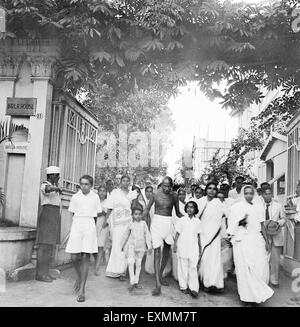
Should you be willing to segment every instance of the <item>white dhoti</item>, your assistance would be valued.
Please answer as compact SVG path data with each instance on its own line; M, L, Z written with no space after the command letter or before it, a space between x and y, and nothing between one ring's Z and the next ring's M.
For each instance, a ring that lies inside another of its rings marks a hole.
M151 223L150 229L153 247L155 249L162 246L165 242L170 245L172 245L174 241L172 235L172 217L167 216L163 216L155 214Z
M193 259L187 258L183 258L178 256L177 267L178 274L178 279L179 285L181 290L185 290L188 288L192 291L198 292L199 290L199 285L197 269L198 258Z
M265 249L265 243L261 234L252 234L243 235L243 238L233 243L233 251L235 267L237 279L238 292L241 300L245 302L251 302L260 303L264 302L272 296L274 292L268 285L269 279L269 272L268 255Z
M74 215L69 238L65 251L68 253L97 253L98 251L97 238L95 222L93 217L75 217Z

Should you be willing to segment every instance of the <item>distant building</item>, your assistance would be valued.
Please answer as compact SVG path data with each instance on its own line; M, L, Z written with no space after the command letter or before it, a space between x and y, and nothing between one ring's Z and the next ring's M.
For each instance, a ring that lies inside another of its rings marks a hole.
M300 181L300 110L291 121L287 125L288 130L287 139L287 157L286 164L287 168L286 185L287 189L286 194L287 199L291 199L297 197L296 189L297 185ZM300 223L295 223L294 218L297 211L291 210L287 210L286 239L284 249L284 260L283 265L285 270L291 273L296 268L300 269Z
M263 181L267 181L272 187L275 199L282 203L285 203L285 180L287 164L287 137L276 132L272 132L269 137L264 147L261 152L260 157L262 161L258 168L258 178L259 182Z
M192 153L192 149L189 147L185 147L183 150L181 160L180 167L182 167L182 170L180 175L182 175L183 181L181 182L188 183L193 177L193 166ZM178 176L177 179L178 181Z
M232 116L238 117L238 126L239 130L242 129L248 129L251 123L251 119L259 115L262 111L266 109L271 102L282 95L282 90L277 89L270 91L265 91L265 96L259 104L253 104L248 107L242 111L232 113ZM245 166L251 165L250 173L254 176L258 178L258 183L265 182L265 176L259 173L263 168L265 164L260 157L262 151L252 151L245 156ZM268 141L268 136L266 133L263 140L266 142Z
M194 178L200 178L205 168L208 166L216 152L219 151L218 156L221 158L225 158L229 151L231 147L231 142L227 141L219 141L209 140L205 138L194 138L193 145L192 153L193 175Z

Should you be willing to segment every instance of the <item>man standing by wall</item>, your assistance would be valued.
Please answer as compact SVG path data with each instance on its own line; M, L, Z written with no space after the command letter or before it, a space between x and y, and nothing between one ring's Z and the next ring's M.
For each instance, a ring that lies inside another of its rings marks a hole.
M273 287L279 287L279 277L280 255L281 255L284 243L284 231L282 227L285 225L286 219L284 207L273 199L273 195L271 187L265 187L262 191L262 196L264 201L263 205L265 214L265 221L267 233L268 234L267 224L269 224L269 221L275 221L278 225L276 234L268 236L271 248L270 265L270 282Z
M42 210L38 220L37 229L37 243L38 247L37 256L37 263L36 280L44 282L52 282L53 280L49 273L50 264L53 251L56 245L60 243L60 235L61 219L60 215L61 197L60 198L61 191L58 186L58 182L60 177L60 171L59 167L51 166L46 169L47 181L42 183L40 195L41 200Z

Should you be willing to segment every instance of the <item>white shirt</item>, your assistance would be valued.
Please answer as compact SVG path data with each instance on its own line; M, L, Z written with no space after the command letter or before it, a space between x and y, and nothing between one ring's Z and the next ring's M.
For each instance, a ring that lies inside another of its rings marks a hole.
M73 213L74 213L74 217L97 217L98 213L101 213L102 211L100 200L98 195L92 191L91 191L86 195L83 194L81 190L72 196L68 210Z
M230 190L228 194L228 197L236 200L240 200L242 197L242 190L239 194L236 189L235 187L234 189Z
M178 243L177 250L178 256L184 258L196 258L199 256L198 235L201 231L201 222L197 217L189 218L187 214L179 219L175 227L176 231L180 234L178 240L177 245Z

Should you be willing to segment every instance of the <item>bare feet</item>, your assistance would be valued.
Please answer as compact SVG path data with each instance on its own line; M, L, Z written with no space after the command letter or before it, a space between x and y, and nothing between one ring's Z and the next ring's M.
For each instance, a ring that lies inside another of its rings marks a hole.
M189 294L189 290L187 289L183 289L180 291L184 294Z
M164 278L161 278L161 285L165 286L169 286L169 282Z
M124 281L126 281L126 277L125 276L121 276L120 275L119 280L123 282Z
M135 285L130 285L128 289L130 291L128 292L133 292Z
M193 298L198 298L198 292L194 291L191 291L190 294Z
M79 292L81 281L80 279L76 279L75 283L73 288L76 293Z
M155 288L152 292L152 296L157 296L161 295L161 288Z
M142 289L142 286L138 283L133 286L137 289Z

